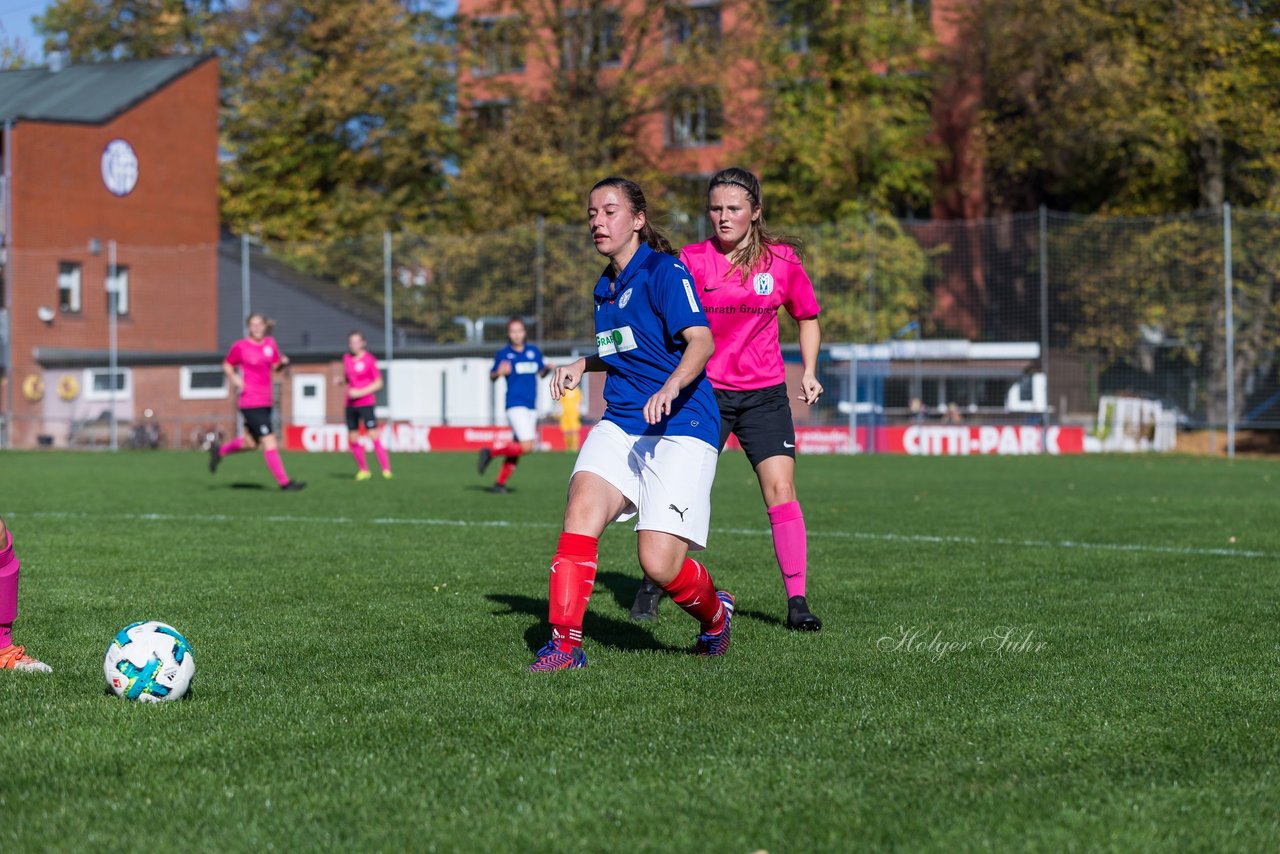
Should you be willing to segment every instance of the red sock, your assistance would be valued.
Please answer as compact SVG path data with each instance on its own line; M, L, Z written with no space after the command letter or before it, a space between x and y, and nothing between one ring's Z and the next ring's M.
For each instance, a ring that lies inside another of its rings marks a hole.
M507 481L516 468L518 461L518 457L507 457L504 461L499 472L496 482L499 485L505 485Z
M582 624L597 572L598 538L562 532L551 567L549 590L549 621L552 627L553 637L562 651L567 652L582 645Z
M700 622L703 632L716 633L724 628L724 608L716 594L716 589L710 575L705 566L690 558L686 558L676 578L667 585L660 585L676 604Z
M498 446L492 449L493 456L503 456L511 458L517 458L524 453L523 446L518 442L512 441L506 444Z

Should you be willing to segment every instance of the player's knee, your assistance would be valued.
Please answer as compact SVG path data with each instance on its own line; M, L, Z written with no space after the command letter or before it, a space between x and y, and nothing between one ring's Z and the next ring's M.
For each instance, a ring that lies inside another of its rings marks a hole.
M766 484L764 488L764 496L766 505L770 507L788 503L796 500L796 493L793 481L786 480Z

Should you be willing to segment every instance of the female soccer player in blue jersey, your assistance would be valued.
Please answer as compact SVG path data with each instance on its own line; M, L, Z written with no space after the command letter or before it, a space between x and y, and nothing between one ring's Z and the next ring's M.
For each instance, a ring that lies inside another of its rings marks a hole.
M549 607L552 639L538 651L532 671L549 671L583 667L582 624L597 570L598 539L610 523L637 516L638 556L644 572L701 625L694 652L714 657L727 652L734 597L717 591L705 566L687 557L688 551L705 549L709 527L711 490L718 455L719 411L704 369L715 347L689 272L675 257L668 240L647 220L647 204L641 188L632 181L612 176L597 183L588 199L588 225L596 250L611 261L594 288L597 354L556 369L550 386L553 400L579 385L585 371L607 372L605 414L584 442L571 477L562 533L551 565Z
M550 371L551 367L545 363L540 349L527 341L527 331L523 319L513 316L507 323L508 344L496 354L490 373L490 380L496 382L499 377L506 377L506 416L513 435L512 441L495 447L482 449L479 453L478 470L482 475L494 456L502 456L504 461L491 491L498 493L507 492L506 484L522 455L533 451L537 437L537 418L536 403L537 379Z

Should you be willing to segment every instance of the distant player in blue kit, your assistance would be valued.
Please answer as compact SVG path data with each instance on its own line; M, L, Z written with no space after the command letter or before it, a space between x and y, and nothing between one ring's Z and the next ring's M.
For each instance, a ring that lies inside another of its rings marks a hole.
M506 377L506 416L513 435L512 442L479 451L478 470L482 475L494 457L501 456L504 460L495 483L490 490L496 493L506 493L506 485L521 456L534 450L537 433L537 379L547 374L551 369L536 346L526 342L527 332L524 320L513 316L507 323L508 344L496 354L490 373L490 380L496 382L499 377Z
M550 570L549 603L550 641L537 652L531 671L552 671L585 667L581 628L597 572L599 538L610 523L637 517L637 551L643 572L701 625L693 651L704 656L722 656L728 649L734 597L716 589L706 566L688 557L688 551L705 549L709 529L711 492L718 455L719 409L704 369L715 347L689 271L677 260L667 239L647 221L647 202L638 184L613 176L600 181L588 196L588 223L595 249L611 261L593 290L597 353L556 369L550 386L553 399L580 385L584 371L606 372L604 415L583 443L571 477L563 527Z

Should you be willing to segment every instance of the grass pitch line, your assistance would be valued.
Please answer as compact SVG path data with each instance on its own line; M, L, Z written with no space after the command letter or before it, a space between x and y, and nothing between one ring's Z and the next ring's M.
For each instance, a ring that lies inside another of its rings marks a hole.
M1265 551L1219 548L1205 548L1116 543L1097 543L1069 540L1047 540L1000 538L981 538L959 535L933 535L809 530L808 536L812 538L861 540L865 541L1049 549L1086 550L1191 556L1242 558L1270 558L1278 556ZM505 520L464 520L460 519L385 517L366 519L343 516L330 517L285 515L252 516L221 514L173 514L151 513L98 514L51 511L4 514L13 518L23 517L53 519L101 519L150 522L194 522L261 521L290 524L361 524L475 528L558 529L560 525L541 522L516 522ZM769 536L769 530L750 528L713 528L714 533L728 535Z

